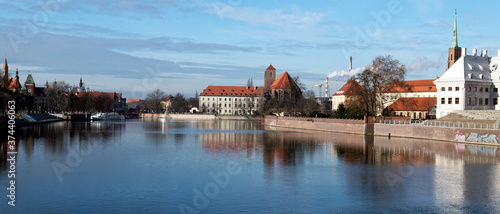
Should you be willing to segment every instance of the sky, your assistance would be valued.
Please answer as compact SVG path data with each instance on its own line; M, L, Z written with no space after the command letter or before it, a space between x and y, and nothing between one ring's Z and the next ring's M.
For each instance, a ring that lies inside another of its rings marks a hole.
M307 1L261 0L105 0L16 0L12 1L0 1L0 55L7 58L11 77L18 68L22 85L28 74L32 74L37 86L42 86L47 81L64 81L72 85L77 85L81 77L86 86L95 91L120 92L127 98L145 98L147 94L158 88L168 94L181 93L188 97L201 92L209 85L226 85L231 86L246 85L248 79L252 77L254 85L263 86L264 70L271 64L276 68L278 75L286 71L292 76L299 76L301 82L318 95L319 89L308 86L325 82L325 77L329 76L329 95L333 94L350 76L360 71L376 57L390 55L408 67L407 80L433 79L445 72L447 59L447 52L452 43L453 28L456 8L458 25L458 44L471 54L472 49L488 50L489 56L496 56L500 46L499 34L500 16L496 9L500 7L499 1L480 1L400 0L376 1L354 0L350 1L324 0ZM353 70L349 72L349 56L353 57Z

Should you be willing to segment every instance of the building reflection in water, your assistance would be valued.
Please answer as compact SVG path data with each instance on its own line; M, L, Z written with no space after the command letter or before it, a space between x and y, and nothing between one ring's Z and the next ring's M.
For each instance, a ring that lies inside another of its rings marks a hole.
M19 151L18 155L23 155L29 160L33 153L38 152L42 152L52 156L53 155L58 156L67 155L70 149L75 149L76 151L85 150L90 146L96 146L104 148L113 142L120 142L122 131L125 127L125 123L94 122L90 123L73 123L66 121L49 123L23 127L19 128L15 133L16 141L16 150ZM2 167L6 171L7 149L7 136L2 137L1 154Z

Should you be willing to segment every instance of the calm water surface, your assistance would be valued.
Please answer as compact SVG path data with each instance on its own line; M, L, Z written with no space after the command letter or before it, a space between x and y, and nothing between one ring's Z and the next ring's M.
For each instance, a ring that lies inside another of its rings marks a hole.
M240 121L172 121L164 123L160 121L127 120L127 122L55 123L22 128L17 131L16 192L16 207L7 206L8 167L5 142L2 147L0 182L2 199L0 205L1 213L177 213L181 212L220 213L280 213L407 212L477 212L500 213L500 153L498 148L418 140L375 137L321 132L303 132L265 127L258 122Z

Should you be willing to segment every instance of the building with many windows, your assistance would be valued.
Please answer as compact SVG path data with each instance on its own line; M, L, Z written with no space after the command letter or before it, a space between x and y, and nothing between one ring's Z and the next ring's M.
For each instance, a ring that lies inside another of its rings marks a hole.
M213 114L224 114L247 115L254 114L260 107L263 96L264 88L255 86L209 86L201 92L199 99L200 111L203 112Z

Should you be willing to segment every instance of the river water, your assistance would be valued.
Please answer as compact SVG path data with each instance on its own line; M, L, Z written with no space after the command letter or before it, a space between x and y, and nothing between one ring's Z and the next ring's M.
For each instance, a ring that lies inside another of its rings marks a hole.
M0 191L3 198L0 202L1 213L240 213L305 213L442 212L477 212L500 213L500 150L495 147L484 147L433 141L380 137L368 137L357 135L270 128L262 125L258 122L225 120L219 121L152 121L128 120L124 122L104 122L78 123L60 122L19 128L16 133L15 207L8 205L9 170L6 143L2 143L0 179Z

